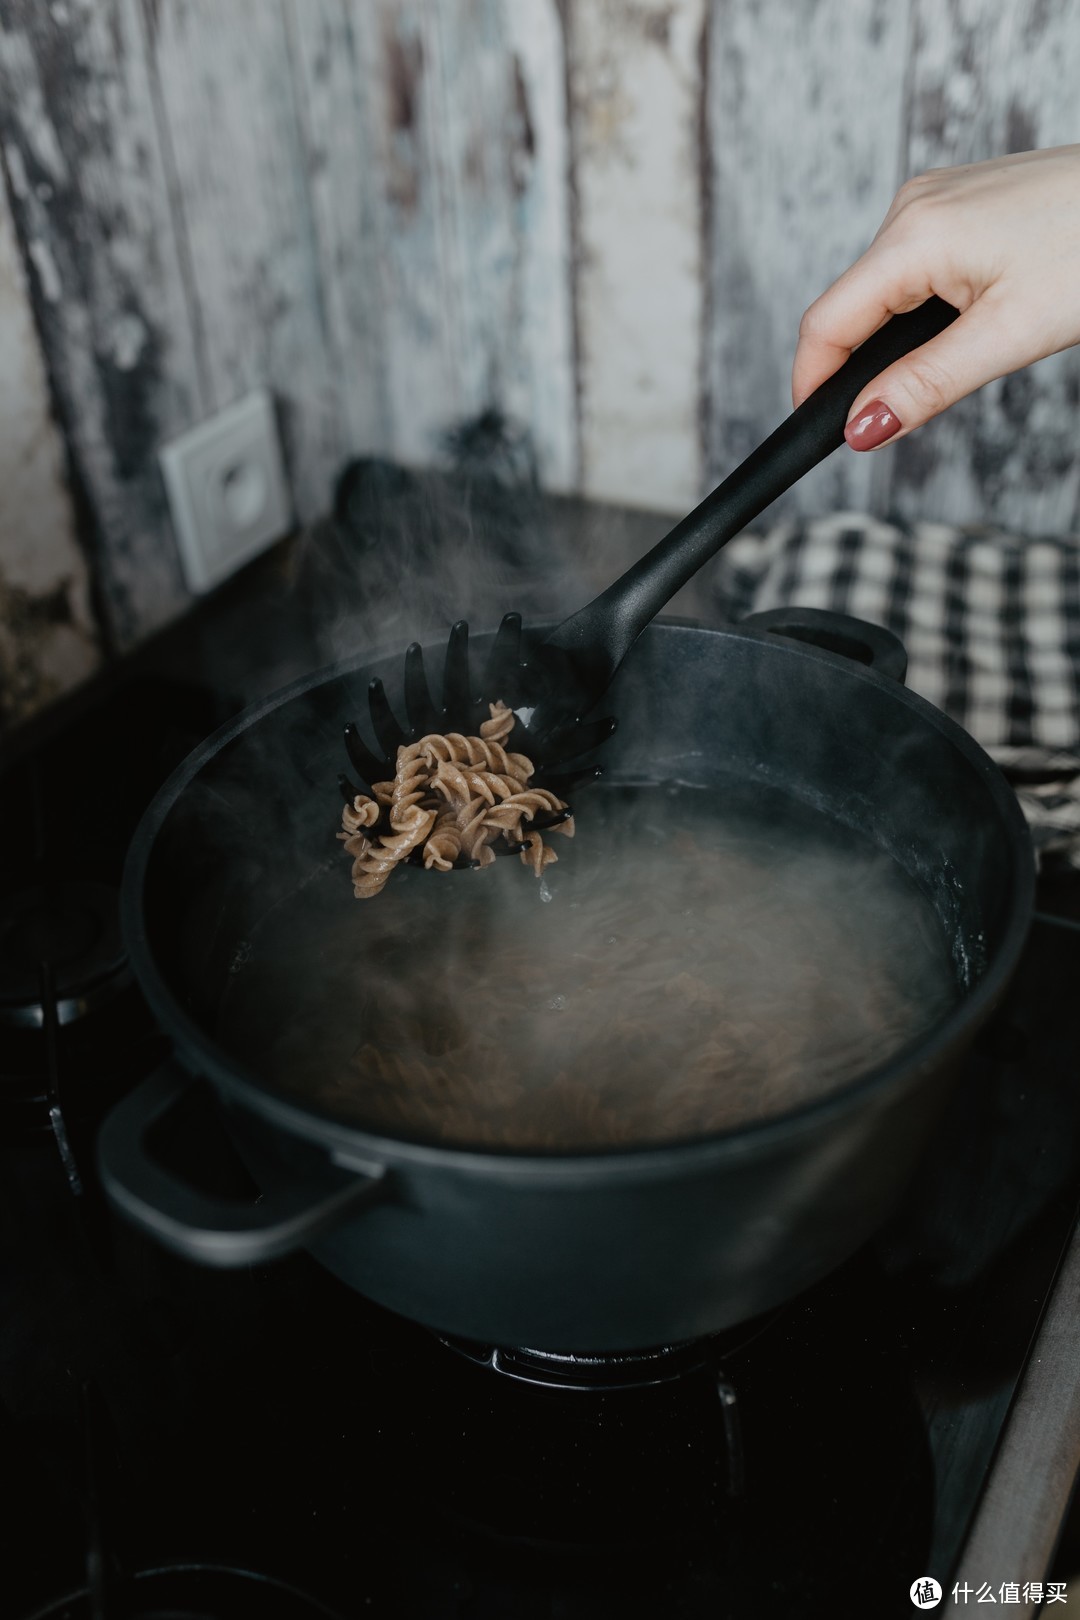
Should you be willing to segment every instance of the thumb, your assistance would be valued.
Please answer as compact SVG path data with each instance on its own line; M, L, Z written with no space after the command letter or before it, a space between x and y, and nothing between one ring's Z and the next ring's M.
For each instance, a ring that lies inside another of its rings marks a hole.
M844 438L853 450L871 450L906 435L985 383L1025 364L1030 357L1018 349L1014 356L1000 318L985 294L938 336L885 369L863 389L848 417Z

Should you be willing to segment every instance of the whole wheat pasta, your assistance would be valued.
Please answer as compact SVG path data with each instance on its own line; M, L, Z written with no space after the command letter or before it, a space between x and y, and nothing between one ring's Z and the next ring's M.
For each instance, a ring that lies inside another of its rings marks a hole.
M521 857L524 862L531 867L535 875L539 876L545 866L557 860L555 852L545 845L539 834L535 832L530 832L525 839L526 849L521 852Z
M490 705L490 718L480 724L480 738L502 742L508 737L513 729L514 721L514 712L501 702Z
M354 895L358 898L369 898L380 892L397 864L405 858L426 839L435 822L437 812L412 805L406 810L401 810L398 817L399 827L387 835L381 835L376 842L366 840L356 852L351 871L354 887Z
M431 767L441 762L461 762L472 767L477 767L525 782L531 776L533 768L527 757L516 753L508 754L499 742L493 739L452 734L431 734L412 746Z
M461 852L462 844L461 830L457 823L456 814L452 808L448 807L438 813L435 824L424 847L423 858L426 869L449 870Z
M343 811L343 826L347 835L352 835L365 828L373 826L379 819L380 807L375 800L358 795L351 805L346 805ZM348 848L348 839L346 839L346 848Z
M927 898L889 858L811 810L759 785L646 786L604 782L589 799L589 859L543 868L549 803L526 780L504 799L449 798L431 784L438 763L481 772L499 763L456 745L411 752L399 772L343 811L342 838L362 897L377 893L398 868L406 845L434 872L511 847L550 882L538 895L505 861L476 883L460 878L450 906L434 878L400 881L393 899L356 922L331 879L270 910L255 936L252 960L229 978L220 1031L224 1043L245 1051L283 983L304 991L301 1006L270 1038L264 1072L282 1090L368 1129L424 1141L522 1151L594 1150L693 1138L776 1116L829 1094L889 1059L942 1017L958 996L948 938ZM324 950L312 961L301 920L325 901ZM409 766L424 760L426 782Z
M558 858L536 829L526 827L539 813L556 814L569 808L553 792L527 786L535 769L527 756L507 752L503 745L514 728L514 712L501 702L490 705L490 718L480 724L480 736L432 733L398 749L393 780L372 784L372 796L358 795L343 809L340 839L353 859L352 876L356 898L370 898L382 891L397 865L418 853L427 870L450 871L461 858L480 868L495 860L494 842L501 837L537 875ZM569 817L548 830L573 837L573 819Z

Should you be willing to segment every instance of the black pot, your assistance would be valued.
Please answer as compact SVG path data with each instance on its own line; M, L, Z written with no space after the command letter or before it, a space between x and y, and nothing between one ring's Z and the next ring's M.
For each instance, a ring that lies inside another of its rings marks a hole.
M277 1094L217 1045L212 1030L232 960L258 911L305 880L339 762L342 723L365 709L367 680L376 673L400 696L401 655L324 671L250 710L196 751L157 796L136 833L124 879L123 921L134 968L154 1012L175 1043L173 1062L119 1105L102 1130L99 1161L114 1203L169 1247L214 1266L244 1265L306 1246L345 1282L394 1311L447 1332L498 1344L601 1351L637 1348L719 1331L772 1307L815 1281L857 1249L892 1209L946 1098L951 1074L1003 991L1024 943L1034 887L1030 840L1014 796L987 755L957 726L902 686L903 648L884 631L836 616L795 609L718 631L659 620L643 634L606 700L625 722L604 752L605 767L708 780L709 758L801 797L875 840L925 891L949 937L964 992L956 1008L917 1044L838 1092L783 1116L703 1140L631 1150L550 1155L437 1147L368 1133ZM147 1136L197 1076L208 1078L223 1104L229 1131L265 1194L254 1206L209 1198L176 1178L148 1151ZM279 818L273 861L253 852L250 830L260 811ZM292 805L291 837L281 840L280 814Z

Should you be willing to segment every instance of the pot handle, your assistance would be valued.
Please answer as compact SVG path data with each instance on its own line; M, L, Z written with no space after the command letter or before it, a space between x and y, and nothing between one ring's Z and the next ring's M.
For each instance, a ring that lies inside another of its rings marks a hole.
M119 1103L108 1116L98 1137L98 1165L108 1197L126 1216L174 1252L205 1265L228 1268L264 1262L289 1253L315 1240L346 1216L384 1196L389 1180L385 1165L361 1163L348 1170L328 1163L317 1180L299 1179L285 1192L271 1194L254 1204L204 1193L174 1175L151 1155L145 1140L149 1130L175 1106L194 1081L171 1059Z
M772 609L751 615L739 621L738 627L764 631L806 643L871 667L878 673L903 684L907 669L907 654L903 644L893 633L883 627L839 612L794 605Z

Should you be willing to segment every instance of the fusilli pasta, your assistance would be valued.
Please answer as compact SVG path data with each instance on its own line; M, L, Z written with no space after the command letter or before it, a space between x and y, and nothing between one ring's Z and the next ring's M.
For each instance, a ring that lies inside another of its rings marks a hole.
M527 756L507 752L503 745L515 725L513 711L500 702L490 705L490 718L481 724L479 736L431 734L398 749L394 780L371 784L373 797L358 795L343 809L340 839L353 859L351 874L356 898L370 898L380 892L399 863L415 855L421 859L426 869L445 872L462 862L482 868L496 859L493 845L499 837L537 876L558 857L532 824L539 813L553 819L569 809L552 791L527 786L535 769ZM574 836L573 817L546 821L543 830Z

